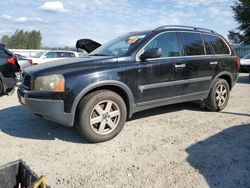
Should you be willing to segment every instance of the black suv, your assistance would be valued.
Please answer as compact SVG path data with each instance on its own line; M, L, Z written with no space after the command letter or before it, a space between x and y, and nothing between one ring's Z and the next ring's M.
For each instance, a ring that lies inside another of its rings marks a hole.
M210 30L185 26L163 26L154 30L139 32L132 32L119 37L97 48L86 57L64 60L28 68L23 74L22 83L19 88L18 95L20 102L26 106L28 110L35 114L41 115L43 118L71 127L75 125L78 131L83 137L91 142L100 142L108 140L114 137L121 131L127 118L131 117L133 113L147 109L175 103L197 100L203 100L208 110L219 111L225 108L228 102L230 91L236 82L238 75L239 62L234 51L223 37L215 32ZM91 45L90 41L85 43Z
M9 51L5 48L5 45L1 44L0 45L0 96L10 91L15 87L16 83L16 72L20 71L20 67L17 61L15 56Z

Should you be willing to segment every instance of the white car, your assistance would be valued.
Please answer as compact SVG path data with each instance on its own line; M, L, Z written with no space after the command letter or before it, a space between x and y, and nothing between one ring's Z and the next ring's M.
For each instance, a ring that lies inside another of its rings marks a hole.
M47 51L43 52L40 52L36 54L37 55L31 58L33 62L34 65L44 63L53 61L58 60L69 58L79 57L79 54L77 52L71 51Z
M21 70L23 70L25 68L33 65L33 61L30 59L22 55L18 54L14 54L14 55L17 59L18 63L20 66Z
M250 72L250 54L248 55L244 56L246 57L241 58L240 63L240 71L243 72Z
M14 54L15 58L16 57L21 70L20 72L16 72L16 74L15 72L17 80L20 81L21 78L21 71L30 66L34 65L33 64L32 60L27 58L28 57L23 56L19 54Z

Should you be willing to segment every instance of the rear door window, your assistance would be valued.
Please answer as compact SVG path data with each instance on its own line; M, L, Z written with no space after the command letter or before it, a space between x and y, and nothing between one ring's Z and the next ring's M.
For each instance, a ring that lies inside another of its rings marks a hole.
M71 52L57 52L57 58L64 58L75 57L75 54Z
M183 32L181 33L183 41L183 45L185 52L186 56L204 55L205 55L205 53L203 41L200 33Z
M206 36L205 35L201 35L203 36L204 43L205 45L206 55L213 55L214 54L210 43L209 42Z
M49 52L45 55L46 57L47 58L57 58L57 53L55 52Z
M180 56L182 50L181 50L177 36L178 35L174 32L170 32L168 33L164 33L158 36L151 41L144 49L144 50L154 48L161 48L162 57L173 57Z
M215 53L216 54L230 54L230 51L227 45L226 44L220 37L212 35L206 35L206 37L212 46Z
M64 58L69 57L69 54L66 52L57 52L57 58Z

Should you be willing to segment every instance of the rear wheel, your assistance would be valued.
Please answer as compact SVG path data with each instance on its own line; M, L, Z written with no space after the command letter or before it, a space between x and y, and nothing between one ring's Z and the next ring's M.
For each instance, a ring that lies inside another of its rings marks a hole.
M114 137L119 134L123 127L127 116L126 106L122 98L117 94L113 92L106 90L100 90L102 91L97 91L90 94L84 97L80 102L78 108L76 127L79 133L86 139L91 142L101 142L106 141Z
M219 111L224 109L227 105L229 99L230 93L230 91L229 86L227 81L223 79L217 79L214 85L211 89L208 97L205 101L205 104L206 108L212 111Z

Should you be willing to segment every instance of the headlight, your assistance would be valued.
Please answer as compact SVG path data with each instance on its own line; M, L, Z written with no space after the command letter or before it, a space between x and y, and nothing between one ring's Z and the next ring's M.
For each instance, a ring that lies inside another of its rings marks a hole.
M63 76L58 74L59 75L51 75L38 77L35 79L34 90L37 91L46 91L63 92L65 89L65 80Z

